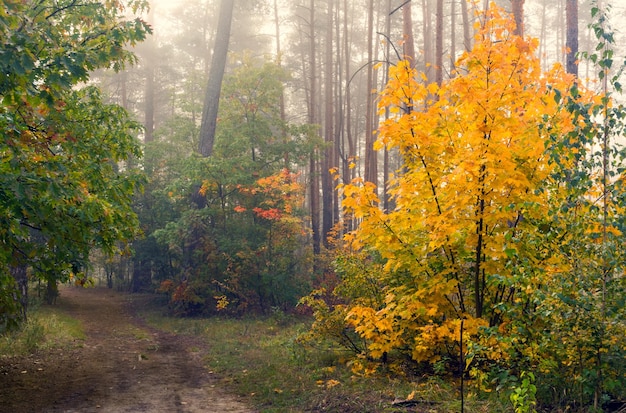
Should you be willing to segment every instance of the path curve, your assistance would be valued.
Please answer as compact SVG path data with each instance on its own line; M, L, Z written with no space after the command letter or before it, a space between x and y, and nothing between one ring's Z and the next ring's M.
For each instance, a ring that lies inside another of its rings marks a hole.
M82 322L87 337L82 344L70 348L36 353L27 357L0 359L0 412L40 412L89 413L93 412L208 413L253 413L251 409L218 387L217 379L202 367L200 344L192 338L179 336L150 329L131 315L129 303L132 296L101 288L87 289L68 287L62 289L58 305Z

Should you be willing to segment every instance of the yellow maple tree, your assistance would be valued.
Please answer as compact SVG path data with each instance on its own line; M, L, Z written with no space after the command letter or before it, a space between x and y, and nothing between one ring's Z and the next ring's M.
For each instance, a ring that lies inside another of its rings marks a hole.
M418 361L436 361L459 341L459 320L464 319L468 336L475 335L481 327L493 327L507 322L499 304L523 299L524 291L542 282L530 273L520 274L514 267L525 231L535 231L530 222L542 213L548 194L537 189L549 177L552 169L546 149L549 132L567 133L572 127L570 116L554 97L555 89L568 89L573 79L558 66L544 74L535 53L538 41L515 36L511 19L494 6L481 20L473 50L462 55L457 63L458 75L439 86L425 83L423 76L403 60L390 69L389 82L380 97L380 111L388 110L392 115L380 125L377 147L397 148L403 160L403 167L391 181L395 210L381 211L374 186L357 182L342 186L345 210L361 222L358 230L346 238L352 249L370 251L383 263L380 281L384 288L384 304L375 308L357 303L348 311L347 320L368 343L371 357L378 358L394 350L408 347L413 358ZM495 357L501 357L500 352L492 351Z

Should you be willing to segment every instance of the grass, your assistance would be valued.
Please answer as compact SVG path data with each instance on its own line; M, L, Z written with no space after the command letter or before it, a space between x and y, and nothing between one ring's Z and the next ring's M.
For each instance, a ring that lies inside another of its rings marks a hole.
M458 387L438 378L408 378L389 372L369 377L357 376L351 369L345 354L339 352L303 347L296 338L308 328L309 320L278 318L274 317L233 319L225 318L186 319L163 316L162 311L151 309L142 314L153 327L180 334L191 335L202 338L206 344L204 360L207 368L220 379L221 383L235 393L245 398L261 412L267 413L304 412L310 411L376 413L409 412L449 413L462 411ZM504 413L512 410L492 396L487 400L480 400L468 393L465 404L465 412ZM399 407L391 404L395 400L406 400L411 393L415 394L412 399L430 402Z
M405 377L389 371L367 377L353 373L346 353L304 346L297 339L309 326L310 320L275 314L269 317L236 319L220 317L197 319L188 319L169 317L163 314L162 306L154 303L141 306L142 315L150 325L158 329L199 338L199 343L189 350L203 354L205 366L219 381L222 386L243 397L260 412L267 413L311 412L316 411L350 413L397 413L401 412L444 413L461 412L459 392L456 385L439 378ZM83 340L85 336L81 323L54 306L33 307L29 321L20 331L0 337L0 355L8 356L29 354L37 350L75 346L77 340ZM465 413L507 413L512 411L509 405L492 396L485 400L466 393ZM393 400L406 400L412 392L413 400L426 401L412 405L394 406ZM145 331L139 329L128 332L134 335L144 337Z
M0 336L0 355L9 356L27 355L37 350L43 350L73 345L77 340L85 340L85 334L81 323L53 306L35 306L30 310L28 320L24 326L19 330L5 335Z

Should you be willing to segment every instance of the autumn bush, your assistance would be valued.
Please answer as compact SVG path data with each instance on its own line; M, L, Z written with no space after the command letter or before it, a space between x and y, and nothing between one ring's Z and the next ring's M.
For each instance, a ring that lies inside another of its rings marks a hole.
M600 94L588 90L558 65L544 73L536 56L538 41L513 35L512 20L495 7L481 17L473 49L459 58L456 75L441 85L431 84L405 60L389 69L389 82L380 97L380 110L392 113L379 127L378 149L396 150L403 159L402 167L390 183L394 210L382 211L376 186L360 180L340 185L346 217L358 222L358 229L347 234L335 263L342 282L333 292L340 305L328 306L315 293L302 302L313 307L316 319L309 336L342 338L348 330L364 343L354 360L378 361L380 366L405 366L408 360L422 372L456 374L462 353L464 371L476 392L506 391L519 404L533 385L538 407L600 408L608 399L625 397L624 261L618 247L623 243L624 208L623 150L613 139L624 133L625 109L613 101L609 87L619 91L618 75L612 74L611 34L600 25L594 27L599 43L597 53L587 57L596 63L605 87Z

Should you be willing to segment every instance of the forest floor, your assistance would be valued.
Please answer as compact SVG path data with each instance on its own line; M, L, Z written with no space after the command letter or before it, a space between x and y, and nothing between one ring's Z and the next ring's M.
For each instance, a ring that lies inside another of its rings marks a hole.
M0 358L0 412L149 412L153 413L166 412L231 412L242 413L253 412L244 403L220 388L218 380L212 373L204 368L202 360L207 350L205 345L194 337L163 332L150 327L135 315L135 309L142 305L141 296L131 296L106 289L66 287L61 290L57 308L80 321L85 334L84 340L77 340L73 345L37 350L34 354Z

